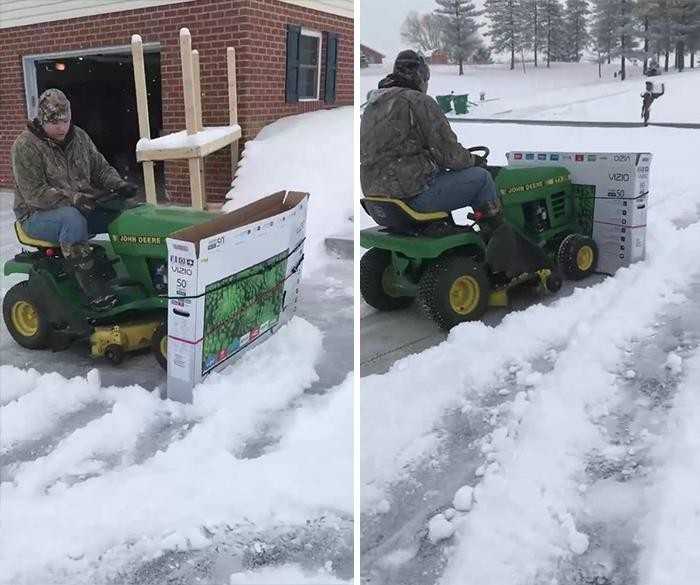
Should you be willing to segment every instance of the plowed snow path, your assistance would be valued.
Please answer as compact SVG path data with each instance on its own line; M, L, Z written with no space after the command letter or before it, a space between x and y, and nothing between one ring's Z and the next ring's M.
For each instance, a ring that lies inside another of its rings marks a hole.
M366 582L445 585L541 583L555 577L564 583L583 583L591 568L612 559L611 584L637 574L638 558L633 530L613 538L608 532L614 526L587 510L586 490L609 489L597 466L620 454L609 447L612 440L634 442L637 435L625 437L627 419L643 421L647 405L628 405L634 386L624 378L630 356L645 354L634 341L650 336L657 321L667 321L681 301L693 307L697 301L697 250L700 245L699 198L689 150L673 157L672 142L700 146L699 133L658 129L646 134L634 131L538 128L525 134L514 127L490 127L487 131L499 154L504 150L654 151L646 260L606 280L546 306L540 305L507 316L495 329L478 324L460 325L442 344L397 362L387 374L362 378L362 468L364 577ZM429 517L450 507L456 489L465 484L475 486L476 503L469 513L457 513L450 523L456 536L435 545L425 537ZM692 350L695 321L685 317L680 322L688 338L679 352ZM469 130L458 127L464 143L479 142L478 133L487 129L474 124ZM669 349L652 341L657 353ZM652 363L663 371L665 361Z
M0 464L2 468L2 528L0 532L0 584L115 583L191 583L196 576L203 583L220 583L222 576L212 568L220 562L219 546L239 560L231 571L287 560L318 570L330 562L346 579L351 572L351 378L320 393L307 393L319 378L315 367L323 354L321 331L298 317L229 370L208 379L197 391L193 406L164 401L140 387L102 387L97 372L68 380L55 373L44 375L7 366L2 367L2 387L12 388L0 406ZM170 561L175 557L183 561L183 568ZM268 368L273 355L276 367Z

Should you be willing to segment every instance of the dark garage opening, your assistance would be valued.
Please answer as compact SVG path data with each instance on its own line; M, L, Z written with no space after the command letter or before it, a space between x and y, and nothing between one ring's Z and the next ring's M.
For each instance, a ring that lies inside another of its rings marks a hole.
M143 196L142 166L136 162L135 150L139 135L132 57L130 53L98 53L76 57L58 58L35 61L38 96L47 88L58 88L66 94L71 103L73 122L88 133L100 151L123 177L140 185ZM149 117L151 137L159 137L162 126L162 114L160 52L145 52L144 57L149 108ZM164 177L163 164L158 162L155 166L157 191L163 193Z

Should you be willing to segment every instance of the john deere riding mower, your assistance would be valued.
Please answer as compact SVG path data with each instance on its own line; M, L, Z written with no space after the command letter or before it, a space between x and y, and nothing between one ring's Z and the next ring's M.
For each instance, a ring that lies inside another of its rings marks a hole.
M471 225L457 225L449 212L420 213L414 210L403 200L385 197L369 197L362 199L363 208L380 226L361 231L360 245L368 250L361 259L360 284L362 296L369 305L383 311L405 308L416 299L424 312L442 328L448 330L461 322L479 319L489 306L507 306L509 290L521 286L535 286L541 290L554 293L560 289L563 277L578 280L592 273L596 268L598 249L591 237L589 211L578 201L567 170L561 166L524 168L488 167L499 191L504 211L505 227L516 241L517 252L507 245L500 252L524 254L526 270L518 275L509 275L497 269L492 248L499 247L496 241L487 243L478 215L471 215ZM484 151L484 158L490 153L486 147L472 147L469 151Z
M29 237L17 222L14 229L24 250L4 265L4 274L26 274L29 278L13 286L4 297L3 316L10 334L21 346L31 349L64 349L77 339L89 337L92 357L105 357L115 364L120 364L126 353L150 347L163 368L167 365L167 321L168 261L166 237L181 229L213 219L215 214L183 208L158 208L145 204L123 211L109 226L109 240L91 240L98 267L98 273L108 284L110 290L120 301L110 309L100 310L90 306L69 268L58 243L39 240Z

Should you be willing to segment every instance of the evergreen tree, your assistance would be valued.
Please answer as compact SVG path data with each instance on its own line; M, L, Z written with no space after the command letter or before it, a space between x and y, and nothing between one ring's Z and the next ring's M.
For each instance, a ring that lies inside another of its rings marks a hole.
M463 75L463 64L479 47L481 43L477 33L480 25L476 23L476 17L482 13L476 10L472 0L435 0L439 7L434 11L441 23L442 38L444 47L452 59L459 63L459 75Z
M700 2L697 0L678 0L675 4L672 16L674 23L673 32L675 40L676 68L681 72L685 66L685 53L688 48L692 47L700 28Z
M534 66L538 68L538 58L539 54L543 49L545 43L542 0L521 0L521 5L523 17L523 47L532 51L534 58Z
M639 22L639 33L643 41L643 48L640 56L643 60L643 73L647 74L648 60L652 56L651 47L651 25L653 18L653 5L651 0L637 0L636 7L636 17Z
M565 13L565 19L567 27L567 34L570 45L570 61L579 62L582 56L584 49L589 45L590 39L588 31L588 17L590 13L587 0L568 0Z
M619 39L616 35L617 18L616 13L616 0L593 0L592 22L591 25L592 41L600 60L604 55L609 64L612 58L616 53Z
M546 60L546 66L550 67L550 62L563 60L567 44L567 35L566 24L563 15L564 10L560 0L540 0L540 10L542 25L543 44L542 45Z
M506 51L510 53L510 70L515 69L515 53L522 48L523 30L523 23L522 6L519 0L485 0L485 12L491 23L487 34L491 40L491 49L497 53Z

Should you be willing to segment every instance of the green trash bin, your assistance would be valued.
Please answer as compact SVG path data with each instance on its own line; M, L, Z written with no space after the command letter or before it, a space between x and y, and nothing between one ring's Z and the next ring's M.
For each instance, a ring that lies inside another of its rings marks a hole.
M440 95L435 98L438 104L444 113L448 113L452 111L452 103L453 95Z
M469 113L469 109L470 105L475 105L469 101L469 94L464 94L462 95L457 95L453 96L454 108L456 114L460 115Z

